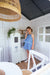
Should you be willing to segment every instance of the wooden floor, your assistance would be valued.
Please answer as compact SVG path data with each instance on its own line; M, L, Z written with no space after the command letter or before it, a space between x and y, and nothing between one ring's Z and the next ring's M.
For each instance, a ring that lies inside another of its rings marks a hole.
M22 61L23 62L16 64L22 69L27 69L27 66L28 62ZM30 69L33 65L32 59L30 63ZM37 65L40 61L39 62L36 58L35 60L35 61Z

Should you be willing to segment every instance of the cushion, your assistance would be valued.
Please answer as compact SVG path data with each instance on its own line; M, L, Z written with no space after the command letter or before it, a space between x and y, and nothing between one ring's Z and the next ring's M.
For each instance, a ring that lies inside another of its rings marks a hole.
M5 75L5 72L2 70L0 70L0 75Z
M22 71L23 75L30 75L32 72L28 70L24 70Z

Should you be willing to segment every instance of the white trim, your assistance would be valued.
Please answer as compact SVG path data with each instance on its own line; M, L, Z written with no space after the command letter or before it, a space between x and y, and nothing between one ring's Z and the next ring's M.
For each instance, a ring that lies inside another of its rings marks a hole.
M41 35L50 35L50 34L38 34Z
M44 32L43 39L44 43L45 41L45 26L43 32Z

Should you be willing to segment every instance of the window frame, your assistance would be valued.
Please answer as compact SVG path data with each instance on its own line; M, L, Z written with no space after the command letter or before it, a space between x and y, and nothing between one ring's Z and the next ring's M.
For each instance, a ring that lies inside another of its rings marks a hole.
M39 33L39 28L42 28L42 27L38 27L38 36L37 37L39 42L42 42L50 43L50 42L47 42L45 39L47 38L44 36L50 35L50 33L46 33L45 30L46 27L49 27L47 26L43 27L43 32L44 33ZM43 35L43 41L40 41L39 38L40 35Z

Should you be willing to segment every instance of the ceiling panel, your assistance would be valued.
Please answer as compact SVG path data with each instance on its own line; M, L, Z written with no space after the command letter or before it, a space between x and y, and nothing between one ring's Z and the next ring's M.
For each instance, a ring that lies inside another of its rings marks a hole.
M49 12L50 12L50 2L47 0L20 0L21 6L21 8L22 14L30 20L31 20L38 17L43 15Z
M36 5L45 13L50 12L50 1L48 0L33 0L31 1L35 2Z

